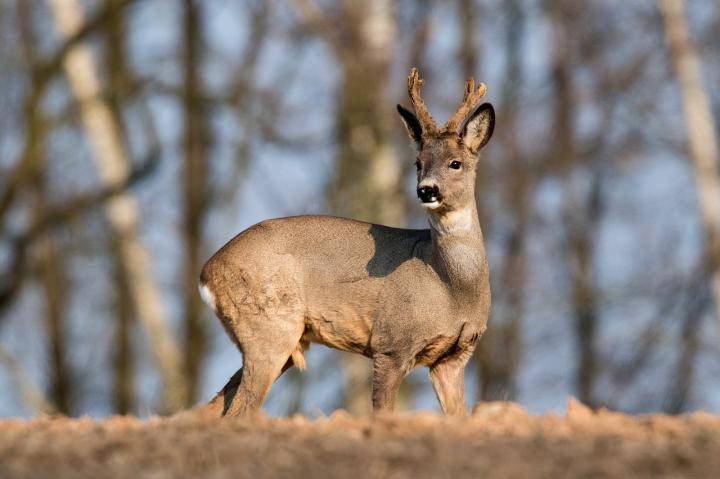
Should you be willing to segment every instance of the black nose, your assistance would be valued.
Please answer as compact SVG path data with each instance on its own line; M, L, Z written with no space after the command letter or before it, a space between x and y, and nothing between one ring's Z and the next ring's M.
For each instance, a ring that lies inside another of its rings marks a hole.
M417 194L419 199L424 203L431 203L439 200L439 192L437 186L422 186L417 189Z

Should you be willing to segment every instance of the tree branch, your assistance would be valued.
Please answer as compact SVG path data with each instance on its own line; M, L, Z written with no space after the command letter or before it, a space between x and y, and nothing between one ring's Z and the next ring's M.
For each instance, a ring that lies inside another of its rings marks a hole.
M124 181L105 187L93 192L80 195L62 202L62 205L56 205L48 207L45 213L34 221L24 232L13 236L9 239L10 247L10 264L3 276L4 280L0 287L0 314L8 307L22 283L24 278L27 252L37 238L49 229L64 224L96 207L101 205L111 198L122 193L135 184L150 175L155 169L159 161L159 150L151 153L145 161L138 167L134 168Z

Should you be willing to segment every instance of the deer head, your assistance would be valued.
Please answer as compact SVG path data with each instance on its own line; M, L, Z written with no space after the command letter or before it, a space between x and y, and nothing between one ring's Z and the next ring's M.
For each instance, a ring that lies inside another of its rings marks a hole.
M493 133L495 118L494 108L489 103L479 104L486 91L486 86L482 82L475 88L474 78L467 79L462 103L446 123L442 129L438 128L422 98L421 91L424 82L420 77L417 69L413 68L408 78L408 90L415 114L400 105L396 106L410 137L416 145L418 152L416 163L417 173L417 195L423 205L434 215L442 215L474 205L475 172L480 150L488 141Z

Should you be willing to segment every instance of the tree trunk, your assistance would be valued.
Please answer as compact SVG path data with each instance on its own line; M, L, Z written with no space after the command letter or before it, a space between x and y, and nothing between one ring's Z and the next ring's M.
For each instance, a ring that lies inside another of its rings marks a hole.
M73 395L74 391L73 378L68 360L67 351L68 340L67 335L67 296L65 270L62 258L57 249L57 245L53 237L48 234L39 242L39 274L46 302L45 322L48 345L48 357L50 369L48 397L55 406L58 412L67 415L73 415Z
M181 369L180 355L168 323L164 305L159 289L151 275L150 255L138 235L139 211L135 198L127 192L114 197L107 202L105 209L107 219L119 242L122 265L126 270L138 319L147 331L164 385L161 409L164 413L178 410L185 404L186 390ZM63 64L72 91L79 105L81 118L94 154L93 158L102 181L107 184L121 183L130 172L130 163L121 138L120 127L116 123L108 106L101 96L100 80L90 47L78 43L68 51ZM67 39L82 27L83 13L77 0L50 0L49 4L58 30Z
M368 2L346 2L344 28L348 35L348 41L338 54L343 68L343 78L340 93L337 124L338 143L340 148L337 166L337 176L329 192L330 205L334 213L367 221L401 227L405 218L405 204L402 188L401 168L392 145L391 127L396 126L396 118L386 95L395 28L395 21L392 3L387 0L373 0ZM367 415L371 409L371 362L357 355L343 355L346 376L345 407L355 415ZM402 408L404 401L399 397L398 407Z
M596 344L598 314L592 266L596 223L600 214L600 181L596 173L589 171L592 183L589 190L577 184L576 177L572 174L585 168L580 157L575 136L574 122L576 115L573 80L571 68L575 52L572 47L576 30L574 26L578 6L572 2L565 0L551 3L550 12L554 27L552 70L555 102L554 113L554 130L557 134L556 145L549 159L549 166L564 177L564 222L566 226L566 243L562 246L566 253L566 263L571 286L570 303L577 358L577 365L574 372L575 391L580 401L591 406L595 405L594 385L598 374L598 366Z
M334 214L395 226L402 226L406 215L406 200L402 186L402 169L392 144L392 133L398 125L396 115L386 95L394 44L396 23L393 4L390 0L346 1L333 18L325 17L321 8L313 0L293 0L294 8L308 29L324 37L332 47L342 69L342 77L337 104L336 133L338 152L336 176L329 186L327 192L329 207ZM357 355L343 354L345 380L344 407L356 415L367 415L371 409L371 362ZM407 390L406 383L395 405L402 409Z
M524 35L524 20L521 8L516 0L505 2L507 22L505 43L507 52L502 93L502 109L499 115L505 124L498 139L506 158L501 179L504 197L508 203L513 223L505 238L503 266L495 277L497 285L490 327L480 342L476 360L478 365L480 396L481 400L511 400L517 397L517 370L522 356L522 323L526 265L525 244L530 211L528 198L532 191L532 183L529 168L517 147L518 139L514 128L522 82L522 61L521 48ZM479 187L477 191L486 191L488 187Z
M184 0L185 45L184 58L185 88L184 93L185 133L185 164L183 174L184 196L184 224L185 260L184 264L185 300L185 319L184 323L185 335L185 372L188 389L186 400L189 407L197 400L200 378L207 347L207 333L202 318L203 307L197 289L198 278L201 265L202 225L206 211L207 179L208 164L206 147L209 135L202 103L202 88L198 72L201 67L202 34L201 30L202 20L200 3L195 0Z
M570 177L566 189L567 261L570 270L571 290L571 306L578 358L575 376L575 383L578 400L592 407L598 406L594 388L599 371L596 341L599 317L592 263L597 225L601 213L600 202L600 179L595 175L592 180L591 190L587 200L574 190Z
M44 321L47 349L47 360L49 368L47 383L47 399L29 391L30 396L36 396L30 401L43 408L49 408L48 404L53 404L52 411L71 416L73 411L74 383L67 353L67 316L68 294L65 262L63 257L58 251L57 240L49 233L45 233L34 246L35 258L35 269L45 301ZM22 52L31 68L31 86L26 104L27 123L29 130L26 148L21 158L21 165L26 165L25 179L29 182L36 201L33 213L37 218L45 215L48 205L45 143L47 131L47 123L43 115L41 105L46 82L36 71L38 62L35 45L37 44L33 30L32 11L30 5L24 4L18 6L22 44Z
M715 319L720 321L720 271L717 267L720 263L720 187L718 167L718 144L716 135L717 127L714 120L709 95L703 83L700 59L696 49L690 37L682 0L658 0L658 5L664 20L666 37L670 58L675 69L679 83L688 138L689 155L694 168L700 214L705 236L705 252L706 260L710 266L710 285L715 308Z
M135 409L135 365L132 335L133 316L137 313L133 312L131 291L127 276L127 272L123 266L120 244L115 238L110 238L108 249L113 261L113 289L115 301L115 331L111 361L113 374L112 399L115 413L123 415L131 414ZM126 21L123 14L110 15L107 27L108 44L107 53L107 61L109 73L108 101L116 124L121 124L123 106L126 102L130 84L125 50ZM118 9L125 0L110 0Z
M709 296L707 287L703 287L687 292L687 304L683 312L684 316L681 331L680 343L678 348L679 354L667 391L665 403L663 409L666 414L679 414L687 410L693 384L696 374L697 356L701 348L701 342L699 336L702 330L702 320L708 304ZM703 272L706 276L708 272L704 270Z
M113 260L116 322L114 340L114 348L112 360L114 376L113 385L113 397L114 409L117 414L125 415L133 412L135 408L135 365L132 335L133 313L131 292L126 270L123 266L123 260L120 246L114 238L109 246Z

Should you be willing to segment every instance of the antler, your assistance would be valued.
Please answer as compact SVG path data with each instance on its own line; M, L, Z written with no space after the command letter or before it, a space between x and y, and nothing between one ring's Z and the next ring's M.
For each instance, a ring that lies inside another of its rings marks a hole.
M460 126L470 113L478 107L481 99L485 94L487 89L484 83L480 82L475 90L475 79L471 77L465 82L465 90L462 103L457 110L446 123L443 129L445 131L457 133Z
M408 77L408 92L417 118L422 128L423 134L433 133L437 131L437 127L435 122L427 107L422 99L421 92L424 81L420 78L419 73L417 68L412 68L410 75Z

